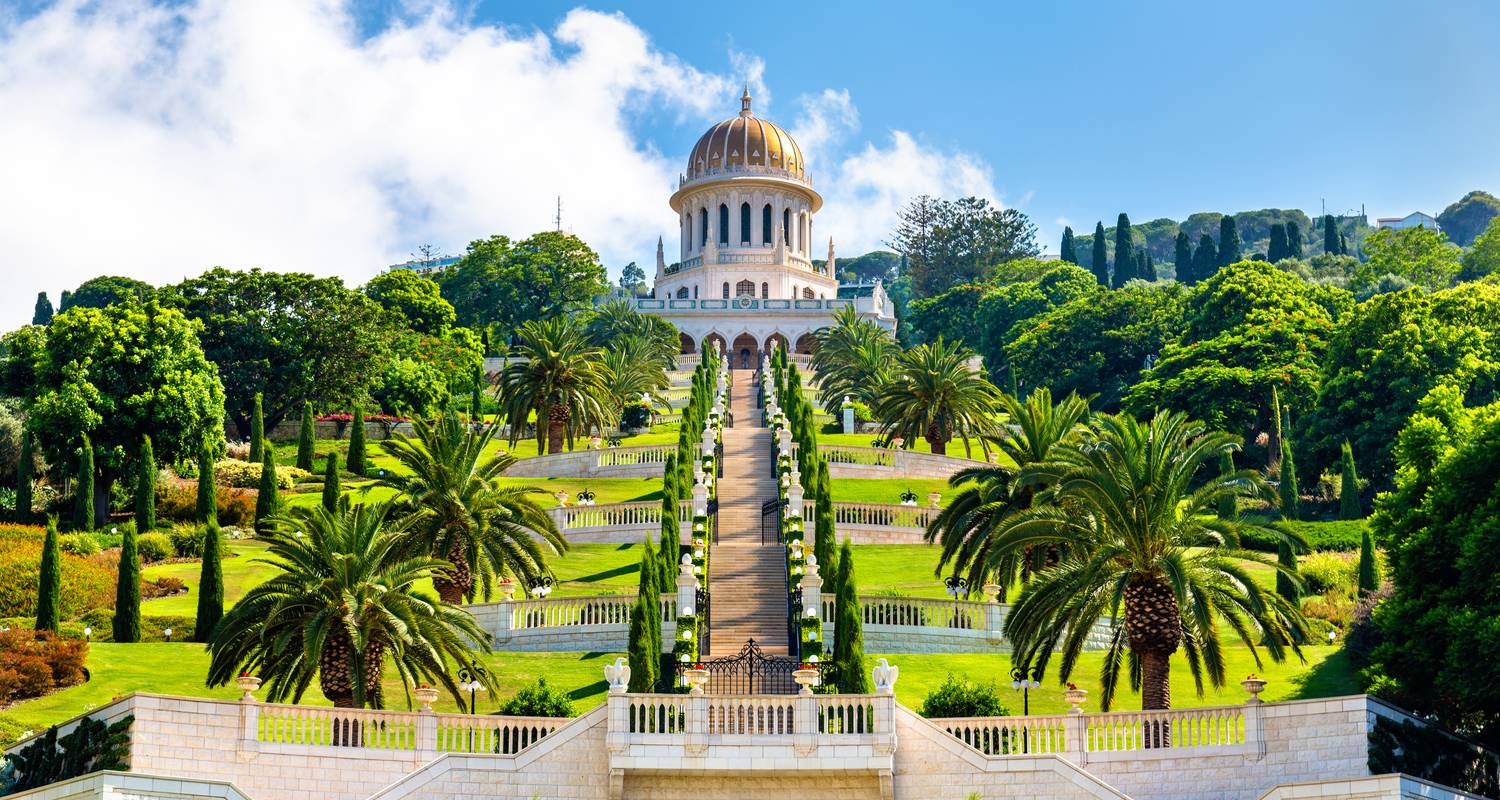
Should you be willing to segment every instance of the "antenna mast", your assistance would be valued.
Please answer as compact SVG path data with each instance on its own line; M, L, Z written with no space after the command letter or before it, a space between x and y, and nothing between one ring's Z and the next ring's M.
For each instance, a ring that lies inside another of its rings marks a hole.
M561 223L562 219L562 208L561 197L559 194L557 197L556 211L554 221L558 232L562 232L562 227Z

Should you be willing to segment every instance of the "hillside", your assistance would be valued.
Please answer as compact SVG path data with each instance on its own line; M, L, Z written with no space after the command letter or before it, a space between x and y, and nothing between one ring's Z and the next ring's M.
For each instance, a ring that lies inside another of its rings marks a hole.
M1500 216L1500 199L1486 192L1476 190L1468 193L1463 198L1444 209L1437 217L1439 223L1452 241L1463 247L1469 247L1495 216Z
M1304 244L1304 255L1309 257L1323 253L1321 227L1302 210L1269 208L1242 212L1234 214L1243 254L1247 256L1267 252L1271 225L1294 223L1301 228ZM1175 262L1175 240L1179 230L1186 231L1195 250L1202 235L1207 234L1217 242L1222 212L1196 212L1180 223L1165 217L1143 222L1132 221L1132 232L1138 247L1143 244L1148 248L1159 269ZM1080 231L1075 229L1076 250L1082 267L1092 268L1092 230ZM1357 218L1345 218L1340 221L1341 230L1353 241L1358 240L1362 226ZM1115 225L1106 227L1106 249L1113 260Z

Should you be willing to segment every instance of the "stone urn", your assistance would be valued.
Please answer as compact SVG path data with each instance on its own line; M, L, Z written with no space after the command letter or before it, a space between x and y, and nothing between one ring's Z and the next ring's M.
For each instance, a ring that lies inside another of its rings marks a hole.
M1065 692L1064 698L1071 706L1070 713L1077 714L1085 713L1082 707L1087 701L1088 691L1084 689L1074 688L1068 688Z
M987 601L992 603L997 602L1001 587L997 584L992 582L987 582L981 586L981 590Z
M246 674L241 674L236 681L236 685L242 692L241 701L255 701L254 692L258 689L262 682L258 677Z
M935 491L930 493L927 497L930 507L934 508L938 508L942 496L940 492Z
M412 694L421 705L420 711L424 713L432 713L432 704L438 699L439 691L432 687L426 685L417 687Z
M513 601L515 584L509 576L505 576L498 584L499 595L502 602L508 602Z
M1261 703L1259 695L1264 689L1267 683L1266 680L1254 676L1245 678L1241 683L1242 687L1250 696L1247 703Z
M684 677L690 687L690 694L697 695L702 695L704 692L704 687L708 681L709 677L709 673L707 669L700 666L683 670Z
M799 687L799 695L807 696L812 694L811 687L817 683L819 676L819 670L809 665L804 665L792 672L794 680Z

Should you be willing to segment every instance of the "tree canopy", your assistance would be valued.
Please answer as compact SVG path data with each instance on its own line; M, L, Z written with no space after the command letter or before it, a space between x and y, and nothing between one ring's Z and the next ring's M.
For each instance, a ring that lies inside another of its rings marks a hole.
M1035 239L1036 227L1025 215L1014 209L998 209L982 198L968 197L953 201L923 195L916 198L902 211L891 246L908 258L907 272L919 297L933 296L960 284L984 279L995 265L1016 259L1038 255L1040 251Z
M1400 229L1381 229L1368 236L1363 245L1366 261L1355 270L1350 280L1350 288L1356 291L1373 287L1386 275L1395 275L1430 290L1446 288L1452 284L1460 270L1461 250L1441 232L1421 227Z
M115 276L100 276L86 281L70 293L65 291L58 311L64 311L74 307L103 308L113 304L135 300L143 302L151 297L155 292L155 288L143 281L127 277Z
M519 242L498 235L471 242L460 262L440 275L441 295L454 306L459 324L475 328L497 327L503 335L510 336L525 322L555 317L570 306L586 302L606 287L606 273L597 253L574 235L556 231L544 231Z
M437 283L409 269L394 269L376 276L367 283L363 290L368 297L388 312L398 317L403 325L423 334L441 336L454 324L456 316L453 306L442 297Z
M1437 217L1438 223L1451 240L1460 246L1467 247L1482 233L1495 217L1500 216L1500 199L1487 192L1475 190L1468 193L1462 198L1446 207Z

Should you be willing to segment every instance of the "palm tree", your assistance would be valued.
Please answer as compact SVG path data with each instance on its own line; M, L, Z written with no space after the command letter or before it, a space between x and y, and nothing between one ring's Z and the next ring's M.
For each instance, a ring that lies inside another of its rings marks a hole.
M534 412L540 444L545 430L545 453L558 453L580 433L592 427L606 427L609 415L605 406L609 395L601 350L589 344L580 323L572 316L526 322L518 330L519 341L510 351L511 355L523 359L508 365L502 372L499 385L500 415L510 426L510 441L513 445Z
M605 351L602 362L605 375L605 382L609 396L608 407L617 410L639 403L643 396L648 397L651 405L669 407L669 402L665 394L669 381L660 361L653 353L650 343L636 335L627 335L614 342L612 347Z
M444 602L457 604L481 595L488 600L496 575L512 574L528 589L550 573L547 557L567 551L567 542L548 513L533 498L547 491L535 487L503 486L499 478L517 459L499 451L487 457L496 428L488 425L479 433L450 412L433 423L414 419L412 437L399 434L381 442L382 449L406 468L399 473L390 470L380 482L400 492L396 508L402 515L408 554L442 558L451 566L434 577L434 584Z
M945 454L947 442L956 436L962 437L967 451L970 437L979 437L987 452L982 436L992 429L1000 392L968 362L975 354L960 345L950 345L939 336L934 342L917 346L900 355L896 360L891 378L881 388L872 411L881 422L881 432L887 436L900 435L910 442L918 436L925 438L934 454Z
M1000 587L1001 601L1011 584L1028 579L1032 572L1056 561L1059 553L1056 547L1004 552L994 547L996 531L1015 513L1030 508L1039 485L1014 481L1015 470L1046 461L1056 446L1076 439L1083 433L1080 424L1088 414L1088 403L1072 393L1054 406L1050 391L1044 387L1033 392L1024 402L1007 393L999 398L1008 420L990 440L1012 465L975 467L959 471L949 479L949 484L957 491L950 504L933 519L924 535L927 542L941 541L942 552L935 574L941 574L951 561L953 575L963 575L970 587L978 587L991 577Z
M1249 560L1286 573L1270 558L1225 550L1234 533L1253 528L1268 536L1298 540L1296 534L1237 519L1222 519L1215 514L1221 498L1270 495L1263 479L1252 470L1223 475L1218 466L1222 455L1239 447L1236 436L1212 431L1180 414L1162 412L1147 424L1124 415L1099 418L1088 438L1058 445L1047 460L1020 470L1017 481L1050 486L1037 494L1035 508L1016 514L995 533L993 546L1001 551L1055 545L1067 548L1061 562L1038 573L1027 585L1004 626L1018 662L1044 668L1054 649L1060 649L1060 679L1069 679L1092 625L1103 616L1124 622L1116 628L1101 670L1103 709L1109 710L1122 665L1128 661L1132 685L1141 687L1144 710L1170 708L1170 657L1182 647L1200 693L1204 671L1214 687L1224 685L1225 665L1219 625L1228 626L1248 647L1259 666L1261 644L1274 661L1281 661L1306 638L1307 625L1297 605L1259 587L1242 562Z
M898 347L890 331L871 320L859 317L852 306L844 306L835 313L833 325L816 331L817 346L811 364L819 379L819 403L826 409L839 409L845 395L872 405L880 388L889 378Z
M621 338L632 337L640 340L641 346L634 348L639 356L659 365L664 371L672 368L680 348L679 332L670 322L660 317L638 312L629 300L617 299L606 303L595 311L586 324L585 331L590 343L599 348L612 348Z
M246 670L265 679L270 702L299 701L315 677L324 696L339 708L384 707L381 679L387 659L406 686L434 681L461 697L449 670L450 663L471 663L477 651L488 652L488 636L467 613L417 589L420 584L449 565L437 559L404 555L399 527L389 524L385 505L357 505L332 514L320 507L300 508L270 520L268 557L256 560L276 567L280 573L249 591L223 619L208 646L211 656L208 685L224 685Z

